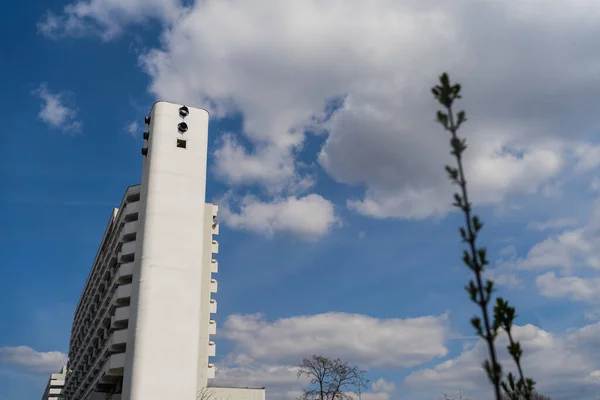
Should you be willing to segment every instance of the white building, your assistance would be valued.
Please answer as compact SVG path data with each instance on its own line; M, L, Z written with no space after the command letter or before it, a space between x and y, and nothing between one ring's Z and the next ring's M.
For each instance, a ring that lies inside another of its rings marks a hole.
M51 374L46 387L43 395L41 400L58 400L60 397L65 383L66 371L66 366L64 366L59 373L55 373Z
M215 366L210 362L215 353L215 344L210 337L216 333L216 322L210 317L216 312L217 304L211 297L217 290L217 282L212 275L218 271L218 263L212 256L218 252L218 243L213 237L218 234L217 205L205 204L208 122L208 113L204 110L158 101L146 119L147 130L144 135L142 184L128 188L118 209L113 211L75 313L71 336L67 373L61 400L192 400L207 396L214 400L265 400L264 388L253 389L213 387L211 383L215 375Z

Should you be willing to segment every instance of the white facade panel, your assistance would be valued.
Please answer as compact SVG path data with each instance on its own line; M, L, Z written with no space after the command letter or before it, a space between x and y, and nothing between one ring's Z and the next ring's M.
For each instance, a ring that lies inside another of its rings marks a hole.
M127 357L123 387L123 398L130 400L196 400L197 389L198 356L200 329L200 306L202 298L202 271L204 223L208 126L208 113L204 110L189 107L189 114L183 119L179 114L180 105L163 102L156 102L150 115L149 138L143 167L138 238L133 281L134 285L127 351ZM187 131L182 134L178 129L181 123L187 123ZM178 146L185 139L185 148Z

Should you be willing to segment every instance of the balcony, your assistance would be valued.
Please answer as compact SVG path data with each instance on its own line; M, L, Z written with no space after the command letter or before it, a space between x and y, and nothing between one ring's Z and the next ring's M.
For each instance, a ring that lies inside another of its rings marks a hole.
M138 220L134 221L126 222L121 233L122 240L125 242L129 242L130 241L135 240L135 236L138 230Z
M218 241L214 240L212 240L211 250L212 254L218 254L219 250L219 248Z
M119 284L123 284L130 283L132 279L134 263L130 262L131 263L121 264L117 273L117 277L116 277L118 285Z
M127 189L126 196L126 201L129 202L134 202L139 201L140 197L141 189L141 185L137 185Z
M209 313L214 314L216 314L217 310L217 302L215 299L211 299L210 302L209 309Z
M211 279L210 284L210 292L213 293L217 293L218 289L218 283L216 279Z
M214 379L215 377L215 371L214 364L210 363L208 364L207 373L207 378L210 379Z
M128 242L123 244L119 252L118 257L119 262L124 263L126 263L133 262L135 255L135 241L131 241L133 242Z
M117 353L109 356L109 357L104 367L104 371L105 371L107 375L122 375L123 370L125 363L125 353Z
M124 305L128 305L131 296L132 284L128 284L126 285L122 285L117 288L113 297L113 305L115 306Z
M120 307L116 308L114 315L111 319L111 326L114 328L124 325L129 320L130 314L130 309L129 305L124 307Z
M216 335L216 322L215 320L211 320L209 321L208 330L208 334L211 335Z
M217 273L218 271L218 261L214 259L212 259L211 262L211 273Z
M215 235L219 235L219 223L215 221L212 225L212 234Z
M110 337L111 350L115 347L119 347L121 348L126 345L127 341L127 329L120 329L122 330L117 330L113 332L111 339Z
M130 202L124 207L123 212L123 218L125 222L128 222L133 221L138 219L139 209L139 202Z

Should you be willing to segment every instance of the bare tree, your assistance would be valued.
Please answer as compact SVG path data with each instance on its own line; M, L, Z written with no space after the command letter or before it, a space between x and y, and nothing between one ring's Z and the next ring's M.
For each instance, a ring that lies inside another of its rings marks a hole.
M231 396L228 396L224 399L215 396L215 391L213 390L212 383L209 383L208 385L198 390L197 395L197 400L229 400Z
M360 370L357 366L350 365L346 362L339 359L331 359L323 356L313 355L312 357L303 359L299 367L298 378L304 376L310 378L310 386L304 389L300 400L351 400L356 395L360 396L362 389L368 384L368 380L364 377L365 371Z
M456 396L451 396L444 392L441 393L441 395L440 400L471 400L468 398L463 396L462 392L459 391Z
M206 386L199 390L197 396L197 400L213 400L214 398L214 392L215 391L211 390L210 386Z

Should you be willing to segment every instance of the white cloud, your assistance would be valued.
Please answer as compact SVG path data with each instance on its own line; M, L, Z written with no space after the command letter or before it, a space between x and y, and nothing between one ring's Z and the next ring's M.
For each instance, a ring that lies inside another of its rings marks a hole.
M433 103L428 90L441 68L448 68L467 85L469 102L464 105L473 117L467 128L478 135L471 137L468 166L475 197L479 202L500 202L513 193L534 193L565 167L576 140L561 138L562 128L572 121L579 126L597 119L585 95L598 56L581 50L594 44L585 38L597 30L592 20L599 10L587 1L578 1L579 8L552 3L541 16L530 13L534 1L482 3L475 7L468 0L446 5L442 2L389 1L311 2L292 1L283 3L263 0L252 3L201 1L166 33L163 49L150 52L143 60L153 80L151 90L159 97L180 99L209 105L219 116L226 112L241 112L244 117L244 130L251 143L257 146L254 152L229 152L231 167L221 167L222 174L230 181L237 179L233 173L237 160L267 165L259 174L252 170L247 179L270 186L295 175L294 151L302 142L301 126L314 125L313 115L320 116L326 100L348 94L342 107L323 125L329 134L319 159L327 171L339 182L366 185L366 198L352 200L349 205L360 212L377 217L395 216L420 218L448 212L449 190L441 165L449 159L446 137L432 122ZM548 103L548 81L569 98L568 105ZM559 43L552 39L557 31L569 38ZM512 45L527 36L527 47ZM510 36L503 30L508 20L511 26ZM578 10L585 6L590 12L581 16ZM571 24L575 17L588 23ZM576 41L581 47L567 45Z
M589 269L596 270L600 269L600 241L597 234L600 228L600 201L597 201L588 222L584 225L566 230L549 236L531 247L525 257L518 258L513 254L508 254L506 258L499 260L500 271L504 272L522 270L540 270L559 269L565 274L569 274L573 271L579 269ZM560 226L570 225L576 221L565 218L560 218L543 223L533 223L528 226L533 229L549 229Z
M225 2L215 0L197 1L186 10L175 0L129 1L92 0L69 6L62 15L48 19L49 31L92 25L106 38L112 38L128 24L161 17L165 26L161 48L150 50L140 61L152 79L150 90L159 98L206 106L214 117L242 113L244 139L228 138L217 151L217 176L233 185L259 184L269 189L287 190L287 181L303 179L296 159L304 144L306 127L326 132L326 141L318 160L336 181L364 186L365 194L347 202L353 210L375 217L423 218L448 212L451 192L442 165L450 160L447 135L432 122L435 107L429 89L444 68L465 85L465 104L470 120L464 129L469 141L466 163L474 199L478 203L498 203L512 195L545 192L548 180L579 164L578 172L594 166L585 160L591 158L585 136L600 118L592 105L600 84L596 78L600 59L593 40L599 33L600 6L593 0L578 0L569 4L556 1L544 3L544 13L538 13L538 0L480 2L427 0L321 1L234 0ZM323 115L329 99L346 98L329 119ZM239 145L248 142L248 149Z
M364 398L367 400L369 399L374 400L386 400L390 398L394 394L396 390L396 384L393 382L387 381L381 378L372 383L372 393L365 394Z
M536 284L541 294L548 297L558 298L565 297L570 298L574 300L585 301L592 303L600 303L600 278L593 278L585 279L574 276L557 277L554 272L549 272L536 277Z
M600 191L600 179L599 179L596 177L595 176L591 182L590 181L589 190L592 192L596 192Z
M221 145L214 153L215 173L218 178L232 185L239 185L261 183L265 185L269 192L276 193L284 189L301 192L312 186L312 181L307 178L303 178L295 171L294 160L272 147L265 147L256 150L256 154L251 154L240 144L233 134L226 134L221 137Z
M61 130L64 132L77 133L81 131L82 123L77 120L77 114L75 108L70 106L65 103L65 93L53 93L48 89L46 84L42 84L32 93L42 100L41 109L38 116L41 120L47 123L54 128Z
M225 322L223 330L218 334L234 342L234 348L217 370L215 384L255 387L266 386L269 399L274 400L298 398L308 381L305 377L297 378L298 366L303 358L316 354L342 359L363 369L372 367L403 368L417 365L447 354L444 342L448 335L447 315L405 319L379 319L359 314L327 313L318 315L283 318L269 323L260 315L230 315ZM361 398L365 400L390 400L396 392L396 383L370 376L367 371L367 377L373 380L369 391L363 392Z
M221 214L225 223L233 228L246 230L271 236L278 233L286 233L305 238L317 238L326 234L337 221L333 204L319 195L315 194L311 194L301 197L289 197L275 200L271 202L263 202L249 195L242 200L238 212L232 211L227 204L228 199L224 199Z
M17 367L21 367L34 372L38 372L49 373L58 372L62 366L67 362L67 355L57 351L49 352L39 352L27 346L19 346L13 347L5 346L0 348L0 363Z
M600 323L587 326L562 336L557 336L531 325L514 328L515 339L520 341L524 350L523 367L526 376L536 379L538 391L551 397L555 400L579 399L584 400L595 400L600 389L600 380L596 376L600 363ZM461 390L470 397L484 400L490 398L490 385L481 365L487 354L486 344L480 340L475 347L465 350L457 358L448 360L434 367L413 372L405 379L405 384L411 387L426 388L434 388L446 391ZM514 371L506 349L506 339L503 333L499 338L497 348L501 349L499 353L505 372Z
M223 335L236 343L237 361L244 362L252 361L270 365L298 365L303 358L315 354L336 358L341 358L353 364L368 368L373 367L401 368L414 366L447 354L447 350L444 345L448 332L447 315L402 319L379 319L359 314L328 313L310 316L298 316L269 322L259 315L232 315L226 320Z
M138 122L138 121L135 120L128 123L126 128L128 133L134 137L136 137L138 132L139 132L140 126Z
M71 3L65 6L62 13L58 15L50 11L38 22L37 27L42 34L52 38L60 38L66 36L81 36L90 34L98 35L104 40L110 40L119 36L127 25L145 22L151 18L167 22L174 22L184 11L180 0L84 0Z
M586 172L597 168L600 164L600 146L582 146L574 150L578 153L579 159L575 167L578 172Z
M553 298L562 298L589 303L591 309L586 312L586 318L592 320L598 319L600 307L600 295L596 289L600 284L600 277L597 273L600 269L600 240L598 234L600 230L600 201L596 201L590 217L584 225L574 227L576 220L568 218L559 218L543 222L533 222L528 224L528 228L542 231L571 226L571 229L552 235L533 245L524 257L517 257L515 246L509 246L499 252L500 258L496 263L496 267L485 272L487 277L493 279L497 284L511 287L522 286L521 273L525 271L546 271L535 277L535 285L542 296Z
M558 218L545 221L533 221L527 224L527 228L533 230L544 231L553 229L557 229L574 226L578 224L577 219L571 218Z

